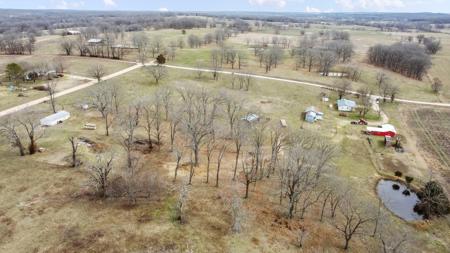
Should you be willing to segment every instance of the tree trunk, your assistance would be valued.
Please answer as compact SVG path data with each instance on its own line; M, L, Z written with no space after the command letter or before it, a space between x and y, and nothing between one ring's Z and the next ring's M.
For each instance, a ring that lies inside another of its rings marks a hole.
M249 190L250 182L247 181L246 184L246 186L245 197L243 198L247 199L248 197Z
M235 164L234 168L233 179L231 180L235 181L237 172L238 162L239 157L240 153L240 149L237 149L235 160Z
M206 181L207 185L209 183L209 179L210 167L210 158L208 155L207 164L207 168Z
M37 149L35 141L33 137L31 137L30 140L29 150L29 154L32 155L36 153L36 149Z
M350 238L345 238L345 241L344 250L347 250L349 245Z

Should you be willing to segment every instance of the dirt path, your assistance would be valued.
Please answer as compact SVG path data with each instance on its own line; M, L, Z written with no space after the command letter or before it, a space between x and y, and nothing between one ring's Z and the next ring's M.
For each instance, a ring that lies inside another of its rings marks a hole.
M14 113L31 107L36 105L47 101L51 99L47 95L46 97L40 98L8 109L0 112L0 117L3 117ZM87 83L71 88L59 92L55 94L55 98L59 97L76 92L77 91L87 88L94 85L98 83L96 80L94 80ZM127 73L134 70L142 67L142 65L138 64L137 64L130 67L114 73L109 75L102 78L102 82L119 76ZM89 80L90 78L81 77L85 79Z

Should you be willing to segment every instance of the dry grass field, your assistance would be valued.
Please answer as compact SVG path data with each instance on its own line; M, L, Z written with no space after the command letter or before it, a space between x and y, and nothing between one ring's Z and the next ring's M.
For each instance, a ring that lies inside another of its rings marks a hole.
M125 152L121 144L122 133L117 118L110 137L105 136L104 121L96 109L82 110L79 105L89 102L98 84L85 89L57 99L58 106L71 113L71 118L63 123L46 129L37 144L45 150L37 154L20 157L4 138L0 143L0 251L9 253L48 252L265 252L344 252L342 235L338 233L334 225L340 218L332 219L327 207L324 221L319 221L320 201L310 208L303 219L297 217L291 220L285 218L287 202L279 204L279 181L275 175L251 185L249 199L242 199L244 214L242 233L236 234L230 230L232 219L229 203L234 195L243 196L245 188L241 171L237 181L232 181L235 151L230 139L220 139L221 144L229 144L223 161L219 187L214 186L215 181L205 184L206 168L205 148L201 148L201 164L197 167L189 193L186 211L187 222L181 225L174 217L180 188L189 177L189 157L185 153L176 183L172 181L176 162L169 143L168 122L163 122L163 136L161 145L149 152L134 150L140 156L140 178L160 181L159 190L144 198L139 198L136 205L132 205L124 198L97 198L89 184L89 175L87 169L100 152L114 152L114 166L111 178L117 178L124 174ZM249 91L232 90L230 75L223 75L215 82L209 72L198 78L196 72L170 69L166 78L156 85L147 68L140 68L104 82L108 85L119 85L122 96L121 104L125 107L144 97L151 97L160 87L168 87L174 90L174 104L180 100L176 90L185 87L205 88L216 94L226 92L244 101L244 110L260 115L274 125L285 119L291 132L315 132L337 146L338 154L330 168L325 171L324 177L334 184L351 188L351 195L368 214L379 208L376 186L380 178L393 178L395 170L414 177L413 186L417 188L429 179L431 169L440 182L450 183L449 161L450 115L448 111L418 108L392 103L381 105L389 117L388 121L396 126L402 139L406 153L397 153L391 148L384 148L382 138L373 137L371 146L363 132L364 126L351 125L350 121L358 117L355 113L343 118L331 104L338 98L336 94L322 89L269 80L254 79ZM386 228L405 232L408 236L408 252L447 252L450 247L450 219L445 217L424 221L406 222L382 207ZM60 56L59 36L38 36L36 53L32 56L0 56L0 69L10 62L30 62L49 61L58 56L65 60L67 74L89 77L93 65L102 64L108 75L129 67L133 63L90 57ZM352 84L354 89L364 86L375 87L375 77L378 69L365 63L365 51L376 42L391 43L398 41L408 33L387 33L364 27L313 25L306 34L330 28L349 31L356 47L353 62L363 70L362 81ZM440 97L431 93L429 80L416 81L385 71L400 88L399 97L427 101L450 101L450 74L445 67L450 58L448 54L450 39L448 35L440 34L445 49L434 57L430 76L442 78L446 86ZM248 60L243 72L266 74L246 44L247 38L273 37L273 30L267 29L230 38L226 43L242 50L248 50ZM335 80L302 70L294 71L294 61L287 56L281 65L266 75L316 82L332 85ZM209 54L214 44L196 49L186 48L177 50L176 58L168 64L209 67ZM0 110L44 96L45 92L28 90L24 99L0 86ZM358 235L351 243L349 252L381 252L379 240L370 236ZM194 33L201 36L214 29L190 29L185 36L177 29L145 31L151 37L160 36L166 43ZM70 145L68 139L71 135L91 141L95 146L80 145L82 165L76 168L70 168ZM312 124L304 122L302 115L304 109L312 104L325 114L324 120ZM49 103L42 103L28 110L24 114L41 118L51 113ZM85 83L66 76L60 82L61 90ZM288 36L295 41L301 38L298 29L281 30L281 36ZM308 232L303 248L297 247L298 232L301 228ZM85 123L95 123L98 129L90 131L81 129ZM147 134L141 126L136 133L137 139L144 140ZM330 102L321 102L322 91L330 96ZM136 54L129 54L124 60L135 61ZM268 142L262 148L268 155L271 149ZM211 172L215 175L217 165L214 157ZM179 146L187 146L181 137L176 140ZM374 229L371 224L365 233L369 234ZM373 125L380 124L377 119L368 122Z

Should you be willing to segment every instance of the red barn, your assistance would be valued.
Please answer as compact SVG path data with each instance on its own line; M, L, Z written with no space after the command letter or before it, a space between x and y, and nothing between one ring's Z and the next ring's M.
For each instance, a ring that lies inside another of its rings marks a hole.
M382 136L386 137L387 136L391 137L395 137L397 133L395 127L392 125L389 124L385 124L379 127L367 127L366 133L371 135L378 136Z

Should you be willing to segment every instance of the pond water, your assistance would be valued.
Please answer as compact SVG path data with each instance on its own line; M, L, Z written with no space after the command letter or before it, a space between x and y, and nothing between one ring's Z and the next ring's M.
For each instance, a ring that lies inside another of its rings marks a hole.
M388 209L398 216L407 221L423 220L422 214L421 216L413 210L415 205L419 200L415 192L409 191L410 195L403 194L404 191L409 189L405 185L399 182L394 181L390 180L380 180L377 186L377 192L383 203ZM398 190L397 188L395 185L398 185Z

